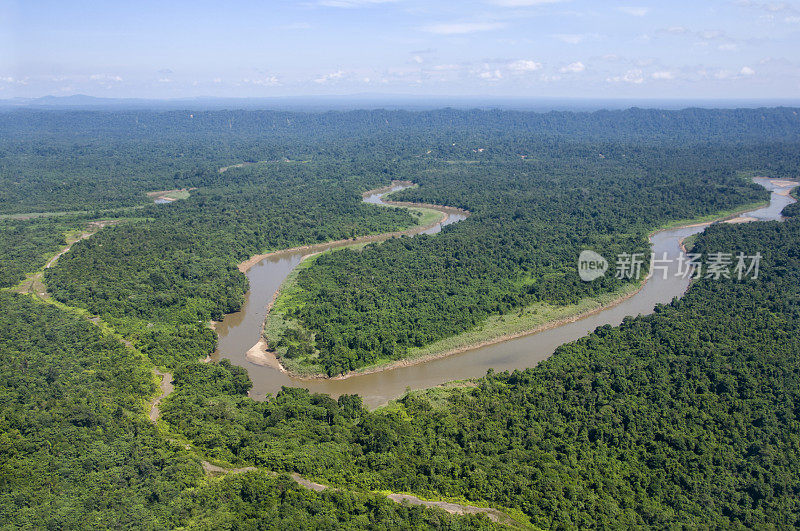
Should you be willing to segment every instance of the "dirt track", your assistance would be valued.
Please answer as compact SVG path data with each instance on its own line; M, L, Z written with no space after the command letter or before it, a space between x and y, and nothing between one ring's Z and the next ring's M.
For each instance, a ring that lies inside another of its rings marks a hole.
M154 369L154 373L161 378L161 381L159 387L160 394L152 400L149 410L149 417L152 422L156 422L160 417L160 411L159 406L162 400L168 396L173 391L172 374L168 372L162 372L157 369Z

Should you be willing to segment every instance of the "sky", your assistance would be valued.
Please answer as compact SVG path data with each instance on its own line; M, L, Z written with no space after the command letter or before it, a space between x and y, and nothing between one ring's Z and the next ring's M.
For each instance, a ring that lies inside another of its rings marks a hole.
M268 97L359 94L468 96L527 98L800 98L800 3L747 0L642 1L522 0L478 0L448 1L389 0L228 1L0 0L0 98L85 94L100 97L173 98L196 97Z

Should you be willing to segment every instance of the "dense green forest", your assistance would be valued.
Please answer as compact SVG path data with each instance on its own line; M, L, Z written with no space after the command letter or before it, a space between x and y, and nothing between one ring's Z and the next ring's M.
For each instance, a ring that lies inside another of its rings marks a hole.
M40 269L47 261L53 255L66 244L64 233L71 227L62 220L44 219L36 220L0 220L0 287L7 287L15 285L25 278L26 274Z
M171 441L144 416L144 405L154 391L151 363L101 331L83 318L19 295L0 292L0 495L0 518L3 528L16 529L225 529L293 528L298 529L484 529L496 527L483 516L452 517L440 509L401 506L380 495L362 492L309 491L288 478L257 471L218 479L204 479L197 456Z
M148 220L105 229L91 239L77 245L59 261L57 267L47 270L47 283L53 297L101 315L131 339L155 362L168 365L204 356L213 351L216 338L207 323L239 308L248 287L246 278L235 265L255 254L309 243L352 238L365 234L386 232L413 225L414 219L406 210L382 208L361 203L360 191L381 183L373 177L361 174L352 166L309 162L268 164L228 170L225 174L225 186L203 188L192 193L190 198L168 205L149 206L140 213Z
M150 522L172 520L169 504L185 487L195 483L200 474L200 465L183 451L166 443L144 414L144 403L154 391L153 376L148 364L84 319L24 297L0 292L0 458L0 521L12 528L105 528L148 527Z
M672 220L694 218L766 199L768 194L758 186L746 184L735 171L736 163L723 149L610 146L559 144L557 149L544 145L532 146L533 158L464 165L430 165L411 174L420 187L393 195L400 200L451 205L472 211L471 217L435 236L393 240L356 251L341 251L317 257L311 267L301 270L286 306L286 317L298 321L305 331L290 327L283 337L268 338L273 343L291 343L286 353L315 371L334 375L381 361L404 357L410 348L420 347L480 325L489 315L502 315L534 303L569 304L621 287L622 281L610 275L591 283L582 282L575 271L575 262L582 249L591 249L609 258L625 252L647 254L647 233ZM314 338L310 346L299 344L294 337Z
M795 217L800 215L800 187L793 189L791 195L798 201L791 204L784 208L782 215L789 217Z
M489 375L471 384L414 393L381 410L366 412L357 396L330 397L287 388L264 403L246 398L238 368L192 364L176 372L177 389L166 405L165 418L210 453L232 461L294 471L339 484L464 498L520 509L542 528L638 527L784 528L800 526L800 420L798 416L800 397L800 221L715 225L696 241L696 251L706 253L717 250L763 254L759 279L697 280L684 298L659 308L649 317L627 318L621 327L603 326L584 339L560 347L552 357L531 370Z
M657 226L766 200L766 191L747 182L746 176L795 177L800 163L800 122L794 109L649 111L636 109L594 113L535 113L479 111L301 113L265 112L0 112L0 213L61 212L59 217L0 219L0 286L10 286L41 267L64 243L64 233L97 218L125 218L72 247L44 277L54 304L0 290L0 521L8 528L255 529L466 529L495 527L483 516L454 517L438 509L398 505L379 492L391 491L494 507L542 528L636 527L785 528L800 527L800 264L798 204L785 208L786 223L716 224L694 242L697 251L762 253L759 279L700 279L682 299L560 347L553 357L533 368L409 394L384 408L368 412L358 396L329 397L290 387L260 403L250 399L247 371L228 362L198 363L217 343L207 322L239 307L248 285L235 265L254 253L408 227L416 220L408 211L363 205L361 192L401 178L420 184L395 198L468 208L473 215L437 235L393 239L379 245L322 255L297 278L300 290L292 315L304 328L296 333L316 355L307 364L334 375L459 332L485 319L539 302L566 304L621 287L613 277L582 284L574 273L578 250L588 247L607 255L647 250L646 234ZM173 371L175 390L161 405L161 420L153 425L145 413L155 393L154 364ZM151 205L145 191L194 187L189 198L166 205ZM259 470L217 477L203 473L202 460ZM296 473L338 488L316 492L303 488L284 473ZM98 327L66 304L102 316ZM220 172L220 166L265 161Z
M797 111L791 108L725 110L691 109L672 111L638 109L576 113L570 112L465 111L449 109L423 112L399 111L359 111L314 113L270 111L107 111L45 111L23 110L0 112L0 214L7 213L105 209L146 204L146 191L212 185L218 180L217 168L241 162L320 159L350 160L356 154L379 161L416 157L431 150L430 156L444 159L474 157L473 149L485 148L480 157L515 156L529 152L531 135L558 141L659 143L734 142L751 145L763 142L790 144L799 140Z
M735 111L690 110L666 113L634 110L606 113L520 113L477 111L304 113L68 113L8 113L0 116L0 129L18 132L6 147L6 169L28 164L33 168L49 154L21 157L13 142L73 150L85 145L85 164L98 158L97 150L114 151L114 165L138 171L152 166L145 184L97 166L103 186L142 194L146 188L197 187L188 200L135 210L142 222L112 228L77 246L46 277L56 299L101 314L158 363L172 365L211 353L215 338L204 322L238 308L247 285L235 265L246 257L267 250L396 229L414 222L407 212L361 205L360 192L396 179L412 179L422 186L400 197L467 208L475 214L437 236L395 240L360 253L335 253L320 260L299 279L305 291L294 316L313 343L294 350L312 354L298 363L313 371L334 374L405 355L407 349L457 334L487 319L536 302L564 304L621 287L612 276L587 285L572 274L579 249L589 246L609 256L646 250L646 232L665 222L703 215L766 199L766 193L736 176L741 169L787 176L798 163L794 111L786 109ZM219 173L222 163L268 161ZM1 174L19 180L20 194L31 182L8 171ZM94 197L77 180L71 193ZM173 150L181 150L181 167L176 167ZM137 165L144 153L148 164Z
M317 493L301 487L287 477L276 477L266 473L252 472L245 474L232 476L186 495L178 500L177 511L186 513L188 517L184 525L190 529L218 530L223 529L279 529L330 530L346 529L395 530L437 529L454 531L472 529L508 529L500 525L493 524L483 515L451 516L441 510L397 504L378 494L358 492L327 490Z

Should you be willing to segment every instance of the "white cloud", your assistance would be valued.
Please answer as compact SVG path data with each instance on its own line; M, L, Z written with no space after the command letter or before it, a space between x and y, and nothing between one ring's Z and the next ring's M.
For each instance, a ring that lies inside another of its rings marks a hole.
M739 73L743 76L751 76L755 75L755 71L751 68L747 66L743 66L745 67L742 67Z
M218 84L222 83L222 78L218 77L217 77L213 79L213 83Z
M542 64L531 60L518 60L509 64L508 67L509 69L522 72L527 72L534 71L538 70L542 68Z
M717 30L705 30L698 33L699 37L705 40L713 40L725 37L724 36L724 32Z
M737 45L733 43L726 43L718 46L717 49L721 51L734 51L738 49Z
M267 75L259 78L252 79L248 78L243 79L243 83L247 83L262 86L276 86L281 85L277 77L273 75Z
M624 75L607 78L607 81L610 82L617 83L622 82L634 84L640 84L644 82L643 72L639 69L634 69L632 70L628 70Z
M654 73L650 76L654 79L659 80L670 80L674 79L675 76L673 72L667 71L658 71Z
M462 66L455 64L440 64L432 67L432 70L437 71L453 71L460 70Z
M412 57L412 61L418 64L422 64L424 61L424 59L419 55L415 55Z
M480 73L479 76L482 79L493 81L501 79L503 77L501 72L498 68L493 71L485 71Z
M422 28L426 32L442 35L449 35L466 34L485 31L490 31L504 28L507 24L498 22L476 22L472 23L449 23L430 25Z
M639 17L643 17L649 12L649 8L645 7L619 7L618 10L624 13L634 16Z
M91 80L95 81L108 82L121 82L123 78L118 75L100 74L93 74L89 76Z
M159 78L158 81L160 83L171 83L172 81L172 79L168 78Z
M322 75L322 76L314 80L315 83L323 84L327 83L331 81L340 79L344 76L345 72L339 69L338 71Z
M585 65L581 62L574 62L561 68L560 71L562 73L577 73L585 71Z
M783 20L787 22L792 22L788 19L796 15L800 14L800 10L789 2L758 2L747 0L740 0L735 3L742 7L746 7L761 10L770 13L783 13L789 16ZM769 16L766 20L773 20L775 17Z

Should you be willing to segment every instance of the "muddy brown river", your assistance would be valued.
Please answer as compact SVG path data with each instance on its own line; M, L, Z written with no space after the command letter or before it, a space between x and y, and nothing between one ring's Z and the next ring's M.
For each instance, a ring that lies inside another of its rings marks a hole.
M268 304L286 277L300 262L305 253L299 251L280 253L265 258L246 271L251 286L241 311L228 315L216 328L219 338L218 349L212 357L215 361L226 358L235 364L246 368L253 382L252 397L261 400L268 394L276 394L283 386L304 387L314 392L326 393L336 397L342 394L360 394L368 407L377 407L403 395L407 390L433 387L449 381L481 377L491 368L498 372L532 367L552 354L558 346L578 339L606 324L615 326L621 323L624 317L651 313L657 304L667 303L685 293L690 281L682 276L676 276L677 264L674 260L681 252L680 243L684 238L703 231L708 224L660 231L651 237L653 252L660 259L665 251L670 261L666 278L660 270L647 280L643 288L627 300L581 319L537 333L418 364L337 380L306 380L294 378L273 368L254 364L246 360L246 352L259 341ZM798 184L759 178L757 182L772 192L770 205L741 215L741 219L752 218L760 221L780 219L783 208L794 201L786 192ZM463 220L464 214L452 211L446 221L424 232L430 234L438 233L445 226ZM402 188L398 185L389 191L364 197L367 203L381 204L383 195ZM332 249L349 245L342 243L327 246Z

